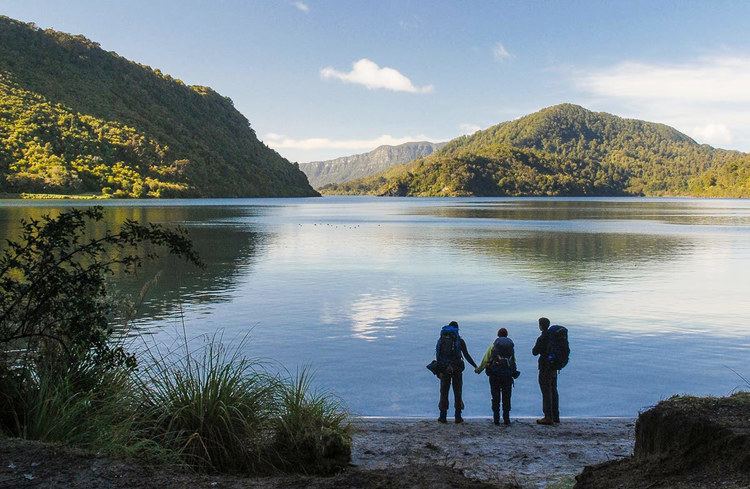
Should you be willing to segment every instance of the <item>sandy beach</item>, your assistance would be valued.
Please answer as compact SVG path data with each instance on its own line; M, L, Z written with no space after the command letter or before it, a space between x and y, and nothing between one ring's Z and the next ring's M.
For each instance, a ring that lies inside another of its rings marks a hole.
M462 424L439 424L433 419L397 418L358 418L355 423L356 431L353 443L353 464L364 469L380 469L403 466L432 464L449 466L461 470L466 476L490 482L505 483L513 480L523 487L544 487L551 483L570 478L581 472L584 466L630 455L633 449L635 420L631 418L585 418L563 419L559 426L550 427L536 425L533 419L515 419L510 427L494 426L489 418L468 419Z

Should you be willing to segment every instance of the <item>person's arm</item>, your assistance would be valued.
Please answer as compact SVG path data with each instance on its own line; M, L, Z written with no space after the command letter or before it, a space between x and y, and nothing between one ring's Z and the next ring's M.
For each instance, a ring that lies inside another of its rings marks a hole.
M491 344L484 355L481 361L479 366L475 368L475 372L477 373L481 373L486 367L491 357L492 352L494 344Z
M515 353L513 352L511 356L510 362L510 368L512 373L515 373L517 370L517 366L516 362Z
M472 358L469 353L465 342L462 338L461 340L461 348L464 358L475 368L477 368L477 365Z
M540 335L535 344L532 350L532 355L536 356L543 353L545 348L544 347L544 334Z

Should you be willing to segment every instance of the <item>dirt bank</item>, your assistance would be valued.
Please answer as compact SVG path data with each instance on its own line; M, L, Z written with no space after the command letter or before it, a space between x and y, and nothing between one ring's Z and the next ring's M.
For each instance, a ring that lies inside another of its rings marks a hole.
M542 487L565 476L569 479L587 465L627 455L632 451L633 420L617 419L566 420L559 427L541 427L528 420L517 421L510 427L495 427L488 419L470 419L463 425L440 425L431 420L377 419L356 420L353 453L353 467L332 478L292 476L253 478L193 474L176 468L149 465L135 460L114 459L69 448L11 439L0 440L0 488L52 488L73 487L85 489L104 488L232 488L249 487L265 489L301 487L313 489L354 488L465 488L473 489Z
M633 456L587 468L577 479L576 489L621 488L709 488L718 487L736 489L750 487L750 393L739 393L729 397L716 398L674 397L639 415L636 427L636 442Z

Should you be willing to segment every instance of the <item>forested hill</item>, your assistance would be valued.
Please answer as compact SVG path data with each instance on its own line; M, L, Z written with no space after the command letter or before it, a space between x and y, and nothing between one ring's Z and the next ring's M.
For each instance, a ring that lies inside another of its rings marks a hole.
M258 140L247 119L234 108L231 100L206 87L190 86L155 69L132 62L83 37L47 30L0 16L0 192L97 193L134 197L213 196L317 196L300 169Z
M395 165L408 162L421 157L428 156L446 143L418 142L409 142L398 145L382 145L367 153L358 154L336 158L331 160L301 163L300 167L306 174L311 184L317 188L325 185L339 183L376 174L381 172Z
M686 195L690 193L705 195L726 193L726 189L704 189L712 181L707 172L719 172L726 177L723 181L730 182L732 174L743 171L735 162L742 158L742 153L717 149L697 143L689 137L666 125L618 117L610 114L593 112L577 105L562 104L449 141L439 152L405 165L400 165L374 176L323 188L324 193L360 193L382 195L446 196L467 195L497 196L538 195Z

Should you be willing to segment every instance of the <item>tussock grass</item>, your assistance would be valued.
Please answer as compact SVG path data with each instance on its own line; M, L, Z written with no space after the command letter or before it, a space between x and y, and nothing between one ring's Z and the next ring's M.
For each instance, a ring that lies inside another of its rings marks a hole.
M275 405L275 383L261 368L259 364L240 355L241 345L229 350L222 345L219 337L211 337L191 351L187 341L182 352L164 354L150 350L150 357L146 361L146 367L138 375L143 400L144 420L148 436L159 445L176 452L185 463L197 469L219 471L246 471L255 472L262 468L262 438L269 431Z
M40 368L36 370L19 370L5 376L1 390L3 409L2 427L6 434L22 438L51 442L65 443L106 452L119 452L134 444L133 417L137 403L137 393L129 371L120 368L101 371L91 368L57 371L47 368Z
M284 469L315 473L332 473L349 463L351 449L351 427L348 414L337 399L326 393L315 392L312 387L312 372L308 369L303 369L294 377L278 385L280 396L279 412L274 419L274 452Z
M198 470L220 472L267 473L277 471L312 473L332 473L349 464L351 450L351 431L348 413L337 400L328 394L313 391L311 373L307 368L287 378L271 375L259 360L246 358L241 353L247 344L245 339L230 349L224 346L220 335L199 337L189 343L183 332L182 340L175 350L164 352L156 348L149 348L141 370L137 375L141 395L143 432L149 441L175 454L183 463Z

